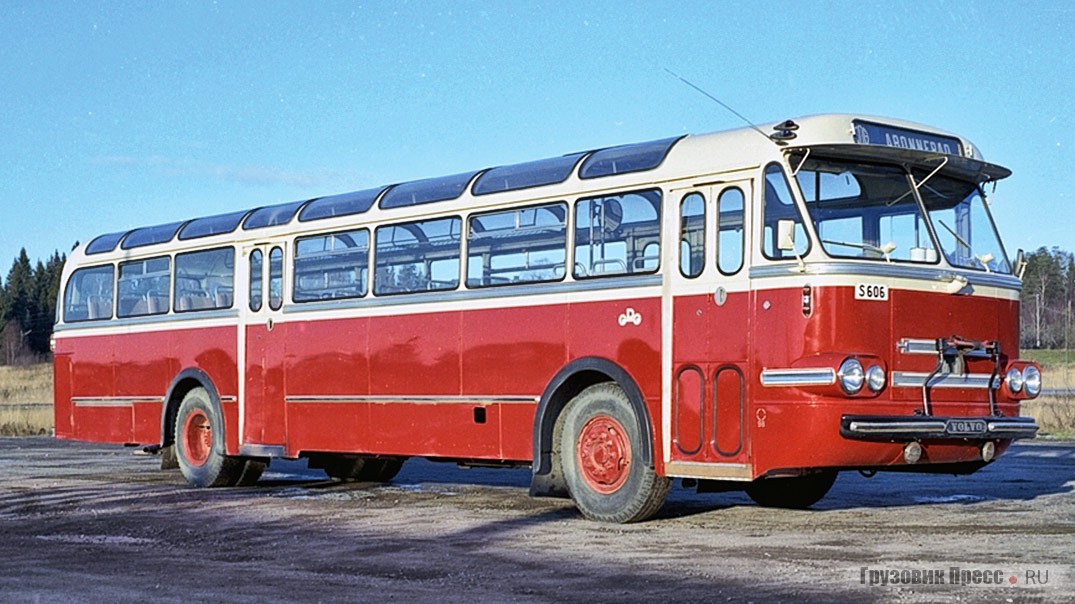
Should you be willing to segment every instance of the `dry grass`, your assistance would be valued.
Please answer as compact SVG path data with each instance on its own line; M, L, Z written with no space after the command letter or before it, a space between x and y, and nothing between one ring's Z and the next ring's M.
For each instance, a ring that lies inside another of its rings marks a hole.
M40 364L21 367L0 366L0 404L9 403L51 403L53 399L53 368L51 364Z
M0 366L0 435L8 436L17 435L35 435L50 434L54 424L53 411L51 405L53 398L53 370L51 364L40 364L23 367ZM28 404L45 405L41 406L27 407Z
M1043 373L1043 388L1048 389L1062 389L1075 390L1075 350L1022 350L1020 358L1037 361L1042 367Z
M1021 406L1022 415L1033 417L1040 426L1042 435L1049 435L1067 438L1075 437L1075 397L1070 396L1046 397L1023 402Z
M48 435L52 433L54 424L53 410L51 405L41 407L27 408L17 405L0 405L0 436L17 436Z

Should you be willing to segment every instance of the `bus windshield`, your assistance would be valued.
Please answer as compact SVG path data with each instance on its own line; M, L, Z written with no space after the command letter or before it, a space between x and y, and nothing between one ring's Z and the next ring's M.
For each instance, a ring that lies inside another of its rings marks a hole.
M896 165L807 157L795 175L824 252L834 257L920 263L937 263L939 259L938 245L927 226L931 223L940 243L940 249L950 264L960 267L1007 274L1011 271L991 218L976 184L925 171L908 171ZM917 195L913 183L918 183Z

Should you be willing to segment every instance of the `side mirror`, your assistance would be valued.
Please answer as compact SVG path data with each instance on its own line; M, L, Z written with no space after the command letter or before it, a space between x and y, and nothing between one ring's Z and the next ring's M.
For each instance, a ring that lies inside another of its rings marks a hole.
M1014 264L1014 274L1021 280L1023 279L1028 263L1025 256L1024 250L1018 248Z
M783 219L778 221L777 226L777 246L780 251L795 251L795 223L793 220Z

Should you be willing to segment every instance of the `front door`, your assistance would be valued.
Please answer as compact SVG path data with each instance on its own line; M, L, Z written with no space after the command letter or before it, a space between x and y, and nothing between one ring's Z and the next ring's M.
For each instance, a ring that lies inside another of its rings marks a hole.
M260 244L244 249L243 262L247 295L244 303L240 305L240 344L243 354L241 423L242 443L245 453L281 454L286 441L286 429L284 379L285 342L281 321L284 296L284 275L285 247L281 245Z
M669 267L672 297L672 351L670 439L668 449L671 462L714 464L698 475L718 478L749 478L750 446L746 414L749 383L746 378L750 327L750 286L747 265L749 207L753 186L752 179L742 178L682 190L676 195L678 215L678 246L675 265Z

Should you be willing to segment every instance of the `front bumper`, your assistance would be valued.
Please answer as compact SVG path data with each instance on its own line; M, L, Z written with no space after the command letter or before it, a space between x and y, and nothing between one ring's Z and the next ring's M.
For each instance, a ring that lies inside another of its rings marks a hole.
M1003 417L997 416L975 417L901 416L858 415L844 415L841 419L841 435L846 439L883 442L932 441L1010 440L1036 437L1039 427L1033 419L1028 417Z

